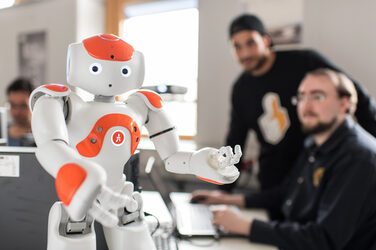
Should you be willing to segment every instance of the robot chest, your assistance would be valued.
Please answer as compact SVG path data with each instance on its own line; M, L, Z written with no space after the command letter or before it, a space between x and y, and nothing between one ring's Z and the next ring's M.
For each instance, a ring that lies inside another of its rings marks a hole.
M92 117L87 117L87 119L81 119L81 126L77 124L72 124L70 131L76 131L70 135L72 135L71 141L80 155L90 158L96 157L104 152L120 152L124 150L130 150L132 155L137 147L140 140L140 129L135 119L132 118L129 114L119 113L111 113Z

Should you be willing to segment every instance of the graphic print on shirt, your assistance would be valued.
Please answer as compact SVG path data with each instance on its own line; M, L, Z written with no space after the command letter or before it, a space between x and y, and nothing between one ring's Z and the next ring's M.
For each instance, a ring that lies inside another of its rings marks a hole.
M318 187L324 174L325 170L325 168L324 167L320 167L314 171L313 178L313 183L314 187Z
M260 129L265 140L267 142L274 145L278 144L284 137L287 131L290 126L290 120L288 114L287 109L281 106L280 101L278 94L271 92L269 92L264 95L262 102L264 113L259 117L258 122Z

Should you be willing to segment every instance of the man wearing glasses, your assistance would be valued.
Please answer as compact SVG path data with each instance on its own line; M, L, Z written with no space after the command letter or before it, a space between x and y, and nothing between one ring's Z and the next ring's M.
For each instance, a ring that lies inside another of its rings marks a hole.
M285 177L289 174L291 168L302 148L305 137L300 129L298 117L295 108L291 103L291 98L295 93L301 81L306 73L318 68L329 68L339 71L336 66L314 50L274 50L272 41L260 19L250 14L244 14L234 19L230 26L229 34L234 53L243 71L233 86L231 102L231 120L225 144L233 147L238 144L244 148L249 130L255 131L260 147L260 152L258 157L259 169L258 175L261 191L280 185ZM355 115L360 125L376 137L376 109L373 100L360 84L354 81L359 98ZM279 219L281 215L278 211L269 210L269 215L274 219ZM223 191L232 191L234 184L219 186ZM194 192L192 199L196 200ZM217 192L218 196L223 192Z
M213 223L231 232L246 235L253 242L270 244L286 250L317 249L324 250L335 249L339 250L352 249L363 250L376 249L376 139L362 128L352 119L357 103L357 95L353 83L344 74L328 69L317 69L307 74L299 86L297 95L294 99L302 130L308 136L304 143L304 147L293 167L290 175L280 187L267 190L258 194L246 196L240 195L222 195L220 203L229 203L248 208L279 208L283 215L283 220L267 222L242 218L227 208L213 211ZM213 200L209 194L206 201Z
M26 79L20 78L15 80L8 86L6 91L10 112L11 118L11 122L8 128L8 146L36 146L31 132L31 114L28 103L29 101L29 97L34 88L31 82Z

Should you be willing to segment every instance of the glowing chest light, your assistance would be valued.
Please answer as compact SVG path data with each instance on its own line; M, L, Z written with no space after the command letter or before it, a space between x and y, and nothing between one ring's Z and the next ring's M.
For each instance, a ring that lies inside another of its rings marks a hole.
M78 150L79 154L85 157L94 157L98 155L101 150L105 136L108 130L116 126L120 126L127 129L131 135L131 153L133 154L137 147L140 140L140 131L138 126L136 122L130 117L126 115L122 114L109 114L100 118L95 124L90 132L87 137L76 145L76 149ZM121 130L117 130L112 133L111 137L111 141L114 146L120 146L124 144L125 140L125 133Z

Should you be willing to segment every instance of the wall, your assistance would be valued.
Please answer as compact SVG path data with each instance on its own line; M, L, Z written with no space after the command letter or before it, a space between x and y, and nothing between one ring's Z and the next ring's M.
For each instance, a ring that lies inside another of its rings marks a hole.
M47 31L47 73L46 78L47 82L65 82L66 52L67 45L75 40L75 29L76 17L74 12L75 8L75 0L52 0L54 1L39 2L31 4L26 4L11 8L0 10L0 28L2 35L0 50L0 72L1 76L0 95L0 106L5 102L5 89L8 83L19 75L18 68L18 55L17 38L19 34L24 32L43 31Z
M376 17L375 13L376 7L376 2L372 0L360 0L356 1L348 0L317 0L313 1L309 0L305 0L304 15L304 31L303 40L306 45L317 49L324 54L365 86L373 96L376 96L375 74L376 56L376 32L374 32L376 23Z
M197 123L198 134L195 140L201 145L219 146L224 143L227 130L229 124L230 106L230 96L232 84L240 73L241 69L232 53L228 37L228 26L233 18L245 12L255 13L262 18L267 26L274 27L279 25L288 24L297 20L303 21L303 0L199 0L199 60L198 83L198 125Z
M104 0L50 0L48 1L41 1L29 4L24 4L11 8L0 10L0 28L1 32L0 51L0 105L4 105L6 98L4 93L7 85L15 78L19 76L18 67L18 55L17 38L19 34L24 32L43 31L47 31L47 68L46 83L54 82L66 84L66 58L67 48L70 43L79 41L83 38L96 33L100 33L104 31Z

